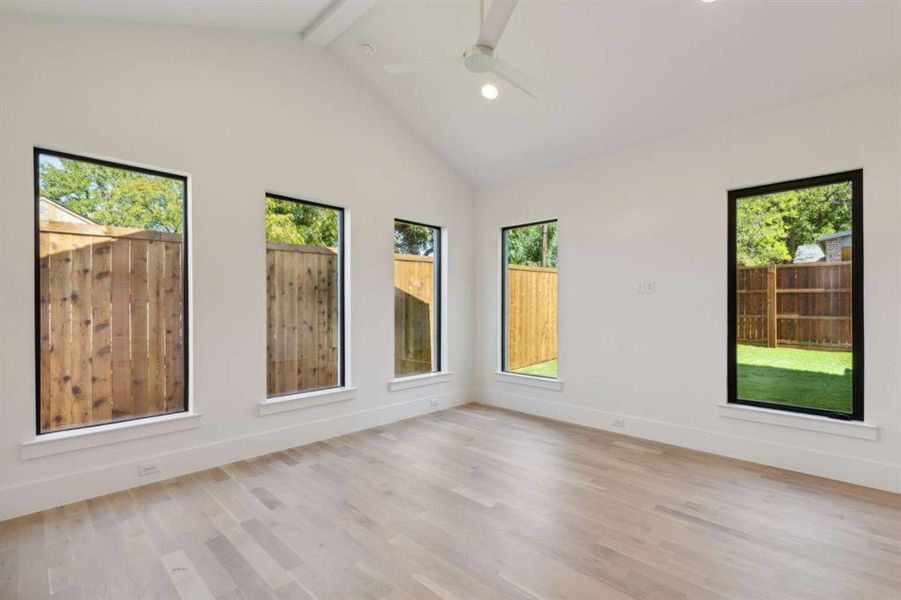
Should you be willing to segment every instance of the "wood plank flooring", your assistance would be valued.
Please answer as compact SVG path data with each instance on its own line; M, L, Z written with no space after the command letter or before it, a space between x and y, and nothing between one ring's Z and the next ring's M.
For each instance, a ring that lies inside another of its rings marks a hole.
M895 495L475 405L467 406L222 467L0 523L0 599L104 600L423 599L765 599L901 599L901 496Z

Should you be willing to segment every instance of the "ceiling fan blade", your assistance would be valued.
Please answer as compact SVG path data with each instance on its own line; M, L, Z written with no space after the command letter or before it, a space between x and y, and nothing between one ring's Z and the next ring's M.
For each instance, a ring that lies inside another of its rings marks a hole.
M477 44L496 49L502 35L516 7L518 0L492 0L490 7L481 25L480 33Z
M412 63L404 64L387 65L383 67L386 72L393 75L397 75L404 74L424 69L436 65L456 63L462 63L462 56L449 56L425 60Z
M525 74L508 63L500 59L497 59L496 65L492 73L502 80L523 92L534 100L538 100L536 89L537 85Z

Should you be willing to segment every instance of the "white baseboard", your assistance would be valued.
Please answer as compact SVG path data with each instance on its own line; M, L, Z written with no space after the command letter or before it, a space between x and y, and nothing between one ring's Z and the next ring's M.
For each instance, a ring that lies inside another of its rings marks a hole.
M901 493L901 465L862 459L723 433L693 428L561 402L499 391L483 392L474 396L483 403L546 418L637 437L733 458L893 492ZM613 419L625 419L628 428L613 428Z
M214 467L391 423L464 404L470 400L467 390L455 390L379 407L354 412L283 428L261 432L175 452L143 457L139 460L71 473L61 476L0 489L0 521L99 496ZM137 478L138 464L158 461L162 467L162 476ZM437 407L430 406L430 400L439 397L442 403Z

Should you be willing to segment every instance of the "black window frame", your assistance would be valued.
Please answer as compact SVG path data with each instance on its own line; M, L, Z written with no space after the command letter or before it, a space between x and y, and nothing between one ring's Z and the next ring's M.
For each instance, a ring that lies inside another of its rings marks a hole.
M501 340L500 357L500 372L525 377L532 377L543 380L554 381L559 381L559 371L557 377L519 373L509 370L507 366L508 329L507 320L507 269L508 263L507 232L515 229L550 224L557 224L559 235L559 218L551 218L543 220L502 227L501 232L501 299L501 329L500 336ZM558 324L558 336L557 343L559 346L559 321ZM559 296L558 299L558 313L557 317L559 320Z
M338 358L339 364L337 385L333 386L288 392L271 396L266 395L267 400L271 400L344 388L346 384L346 321L345 278L347 257L346 246L346 234L345 230L346 218L345 208L343 207L267 191L264 196L264 208L266 198L282 201L294 202L336 211L338 215L338 250L339 256L337 278L339 287L338 302L339 337L338 341L339 347ZM264 230L264 244L268 243Z
M434 256L436 277L435 277L433 294L435 299L436 323L436 331L435 350L436 354L435 369L427 373L398 376L395 371L394 378L414 377L436 373L441 373L444 367L444 357L442 352L444 323L443 308L444 274L443 247L443 227L395 217L394 224L400 223L434 229L436 233ZM397 349L395 345L395 359Z
M189 257L190 249L189 236L191 225L189 218L189 176L158 170L136 165L35 146L33 150L34 220L34 301L35 409L35 428L36 436L72 431L128 422L165 417L190 412L190 353L192 338L189 314L189 307L191 302L190 291ZM181 183L183 191L182 273L183 371L183 401L181 410L84 425L57 430L41 432L41 319L40 300L41 296L40 281L40 156L49 156L61 159L78 161L153 176L176 180Z
M857 169L823 175L732 190L728 190L727 279L728 292L727 329L727 400L729 404L744 405L795 413L803 413L843 420L864 421L864 239L863 216L863 169ZM852 205L852 222L851 229L854 240L852 269L852 412L847 413L837 411L739 398L737 388L737 299L736 214L738 201L745 198L851 181Z

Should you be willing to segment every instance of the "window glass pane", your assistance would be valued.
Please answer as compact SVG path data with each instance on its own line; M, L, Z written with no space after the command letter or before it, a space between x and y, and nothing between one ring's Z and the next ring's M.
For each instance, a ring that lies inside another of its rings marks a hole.
M39 433L43 433L186 410L185 286L185 178L47 152L35 152L38 174L39 340Z
M400 221L395 221L394 242L395 328L395 376L398 377L440 371L440 254L440 228Z
M840 413L853 413L854 346L852 300L854 296L853 260L856 243L853 227L854 197L852 180L737 198L735 202L735 257L736 263L735 314L735 372L737 399L780 406Z
M267 396L271 397L343 385L342 324L342 227L343 213L341 209L279 197L267 197L265 218L267 269Z
M556 220L544 223L508 228L503 232L504 264L504 370L517 373L552 378L557 378L557 263L558 229Z

